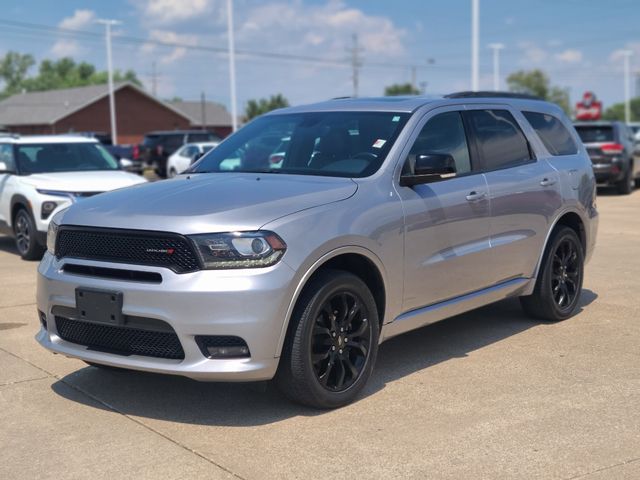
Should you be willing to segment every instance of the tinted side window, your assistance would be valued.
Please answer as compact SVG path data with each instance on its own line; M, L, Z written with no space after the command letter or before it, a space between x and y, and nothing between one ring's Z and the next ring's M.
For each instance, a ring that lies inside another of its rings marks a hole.
M416 155L433 153L448 154L454 158L456 166L457 174L467 173L471 171L471 165L468 147L464 128L461 116L459 112L448 112L437 115L429 120L422 129L411 149L409 156L409 171L413 170L412 168Z
M523 112L524 116L529 122L551 155L557 156L564 155L572 155L577 153L577 147L569 132L558 118L551 115L534 112Z
M474 131L479 151L484 161L485 169L492 170L511 167L529 162L532 158L526 138L520 129L512 115L507 110L471 110L465 113Z
M166 136L163 140L164 147L171 149L176 149L184 144L184 135L180 134L176 134L174 135L170 135Z

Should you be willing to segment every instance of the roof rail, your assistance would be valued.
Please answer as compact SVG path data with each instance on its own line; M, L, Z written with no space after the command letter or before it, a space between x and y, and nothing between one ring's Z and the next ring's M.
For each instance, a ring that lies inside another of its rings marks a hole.
M340 96L338 97L334 97L330 99L332 100L336 100L349 99L353 97L350 96Z
M542 98L537 96L524 93L505 92L497 91L464 91L462 92L457 92L446 95L445 94L445 98L511 98L516 99L539 100L543 100Z

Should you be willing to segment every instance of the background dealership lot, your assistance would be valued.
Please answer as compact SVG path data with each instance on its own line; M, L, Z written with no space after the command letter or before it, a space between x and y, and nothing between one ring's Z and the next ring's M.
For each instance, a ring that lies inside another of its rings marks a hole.
M524 317L516 301L508 301L456 317L389 341L382 346L374 374L362 400L336 411L318 412L291 404L272 389L240 384L202 384L183 379L148 374L99 371L78 361L55 356L37 346L33 339L38 323L34 301L36 263L21 262L9 237L0 237L0 407L0 478L102 478L143 477L184 478L193 474L206 478L323 478L348 475L360 478L574 478L607 479L640 477L640 353L638 346L640 308L635 296L640 287L638 247L640 240L640 191L624 197L602 191L599 200L601 222L596 253L587 268L581 312L559 324L539 324Z

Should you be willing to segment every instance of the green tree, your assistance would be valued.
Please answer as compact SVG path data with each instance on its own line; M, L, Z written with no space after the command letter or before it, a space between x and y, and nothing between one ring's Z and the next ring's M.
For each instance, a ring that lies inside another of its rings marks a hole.
M541 70L535 69L530 71L523 70L512 73L507 77L507 81L510 91L520 93L524 93L537 96L545 100L558 104L567 114L571 113L570 101L569 94L567 90L550 84L549 77Z
M273 95L268 98L263 98L256 100L248 100L245 111L247 121L273 110L280 108L289 107L289 102L281 93L276 95Z
M603 119L608 120L616 120L625 121L625 107L624 103L616 103L607 108L603 113ZM632 121L640 119L640 97L637 97L630 100L630 114Z
M0 61L0 77L4 82L4 89L0 94L1 97L5 97L21 91L23 82L26 77L28 71L35 63L33 56L28 54L23 54L13 51L8 51Z
M0 61L0 76L4 81L4 89L0 94L1 98L23 91L40 91L100 84L107 84L108 76L106 71L97 71L94 65L85 62L76 63L72 58L66 57L55 61L46 59L42 60L38 68L38 74L27 78L27 72L35 63L31 55L23 55L16 52L8 52ZM124 72L116 70L114 74L114 81L129 81L139 86L143 85L131 69Z
M384 94L386 96L414 95L422 93L417 89L410 83L406 83L404 84L393 84L389 86L385 87Z

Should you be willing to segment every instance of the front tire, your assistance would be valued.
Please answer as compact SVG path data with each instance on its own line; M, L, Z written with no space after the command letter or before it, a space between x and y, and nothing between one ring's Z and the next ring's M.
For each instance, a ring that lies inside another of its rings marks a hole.
M351 403L366 384L376 360L379 337L379 323L376 303L366 284L358 277L348 272L339 270L326 270L317 274L305 288L295 308L276 378L276 384L287 397L298 403L317 408L335 408Z
M25 260L39 260L44 252L44 247L38 242L37 235L37 231L34 220L27 210L21 208L17 213L13 222L14 236L17 249L21 257Z
M617 192L622 195L626 195L630 194L633 190L635 186L635 181L632 174L632 168L630 165L624 177L621 181L616 184Z
M566 227L560 227L553 235L542 262L533 294L529 296L520 297L521 304L525 312L531 317L551 321L558 321L566 319L573 315L578 305L582 289L584 270L584 251L580 240L573 229Z

